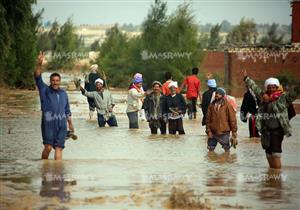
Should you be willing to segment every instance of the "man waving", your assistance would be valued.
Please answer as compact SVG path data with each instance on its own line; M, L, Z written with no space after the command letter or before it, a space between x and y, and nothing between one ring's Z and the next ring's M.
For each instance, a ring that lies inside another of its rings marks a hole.
M40 52L38 59L35 71L35 81L39 91L42 115L41 129L44 147L42 154L42 159L48 159L50 153L53 147L55 151L55 160L62 160L62 152L64 148L65 139L67 134L67 124L70 131L74 133L74 129L71 118L71 114L69 105L68 96L66 92L60 88L61 76L57 73L52 73L50 77L50 84L49 86L44 83L41 76L42 72L42 65L44 58L44 54Z

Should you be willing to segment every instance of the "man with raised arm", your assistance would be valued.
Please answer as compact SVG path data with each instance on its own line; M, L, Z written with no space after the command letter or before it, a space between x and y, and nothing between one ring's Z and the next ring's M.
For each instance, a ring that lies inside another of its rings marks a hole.
M261 135L261 142L262 146L265 151L267 160L270 168L281 169L281 163L282 143L284 136L288 137L291 136L291 126L289 121L289 117L288 108L297 97L300 93L300 83L294 84L290 84L289 90L285 92L279 91L280 84L279 79L271 77L266 80L264 85L264 89L261 89L248 75L247 70L242 70L243 75L245 84L249 87L260 100L258 107L256 126Z
M97 116L98 122L99 127L105 127L106 123L111 127L116 127L118 126L116 118L114 112L113 114L113 109L115 105L113 98L109 90L105 89L103 85L104 83L105 82L101 79L99 78L94 81L96 89L95 91L88 91L82 87L80 85L80 89L83 95L90 98L94 99L97 112Z
M38 57L37 63L34 76L35 78L36 85L38 88L40 96L41 109L42 113L41 129L44 147L41 158L44 159L48 159L50 153L52 148L56 151L54 156L55 160L62 160L62 152L65 146L64 145L67 134L67 126L70 131L74 133L74 129L71 118L71 114L69 104L68 96L66 92L60 88L61 78L60 74L56 73L52 73L50 76L50 84L49 86L44 83L41 76L42 72L42 65L44 58L44 54L40 53Z

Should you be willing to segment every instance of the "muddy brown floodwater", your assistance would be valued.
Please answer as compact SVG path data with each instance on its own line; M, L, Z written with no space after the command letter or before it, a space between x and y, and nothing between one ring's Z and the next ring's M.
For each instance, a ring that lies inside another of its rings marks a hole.
M128 127L128 121L124 112L126 107L125 103L126 93L121 91L113 91L117 104L116 109L119 128L98 128L96 120L87 121L88 111L86 100L78 91L70 91L69 94L76 132L79 137L78 141L68 140L63 155L64 161L39 160L42 148L40 128L40 121L39 100L37 91L21 91L7 90L1 92L0 127L0 209L100 209L300 209L300 183L300 145L299 138L300 118L298 114L291 122L293 129L293 136L283 141L283 168L279 172L268 169L264 153L258 139L248 139L247 124L241 123L239 119L239 143L237 149L232 149L230 154L225 154L219 145L214 153L208 153L206 147L206 138L204 129L199 122L202 116L199 112L197 120L184 120L186 136L151 136L146 122L140 122L140 130L130 131Z

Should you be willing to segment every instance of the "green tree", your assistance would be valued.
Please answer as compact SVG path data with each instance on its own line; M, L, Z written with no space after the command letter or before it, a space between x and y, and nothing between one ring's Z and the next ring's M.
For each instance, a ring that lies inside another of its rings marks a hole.
M50 39L51 45L50 50L52 51L56 49L56 39L59 32L59 27L60 29L59 22L58 24L57 20L56 20L52 23L51 28L48 34L48 38Z
M255 20L248 20L244 18L242 18L239 24L240 25L235 26L228 34L227 36L227 40L226 40L228 44L239 45L247 45L256 44L257 33L256 24L254 21Z
M145 48L151 50L152 48L155 49L159 43L157 38L165 27L166 27L167 21L167 17L166 13L167 9L167 5L166 3L159 0L156 0L154 5L151 5L151 8L149 12L145 21L143 22L142 27L142 39L144 43Z
M32 11L32 5L37 2L33 0L15 1L17 0L2 0L0 4L0 22L1 26L0 47L1 52L0 67L1 75L3 79L8 85L20 88L25 88L33 86L32 72L34 68L37 54L37 31L39 27L39 21L42 11L34 15Z
M109 79L110 85L117 87L124 87L128 85L125 81L131 77L128 74L129 69L128 66L128 57L127 48L128 50L127 36L120 31L117 25L114 25L111 29L106 31L106 39L102 44L100 48L100 54L96 61L102 70L104 70L110 80Z
M40 32L38 36L38 42L37 46L39 51L51 51L55 50L56 46L56 39L59 32L59 25L57 21L55 20L51 25L51 29L48 31ZM47 25L51 23L49 22L47 22Z
M43 51L53 50L51 48L51 40L49 39L48 32L42 32L44 33L40 33L38 36L38 40L37 45L38 50Z
M268 45L272 44L279 45L283 44L283 42L284 34L282 33L280 34L279 28L279 24L273 23L269 28L267 33L266 36L262 37L261 41L260 42L261 44Z
M55 43L54 46L55 46L53 51L52 52L52 59L49 65L49 68L52 69L68 68L72 68L74 64L74 62L78 57L79 47L81 42L78 37L75 33L75 28L73 24L71 19L70 18L60 27L59 31L56 36L54 36Z
M221 25L217 24L211 28L210 33L209 48L213 49L218 48L219 45L221 41L221 38L219 34L220 33Z
M180 5L174 13L168 16L166 14L166 4L160 1L156 1L149 11L149 13L142 25L142 32L141 36L130 39L115 26L108 31L106 38L100 47L100 54L97 62L107 73L110 79L109 81L111 85L119 87L127 87L134 73L138 72L142 73L146 84L150 85L153 80L163 80L164 72L168 71L172 72L175 80L181 81L185 75L190 73L191 68L198 65L200 58L200 52L198 48L199 42L199 38L197 34L198 29L191 11L189 4Z
M7 22L6 15L7 12L5 6L4 2L3 1L0 5L0 29L1 27L0 34L0 55L1 53L0 60L0 69L2 73L5 67L6 60L8 56L10 48L10 46L12 42L12 40L10 36L9 26ZM3 78L2 75L1 78Z
M210 37L209 39L209 34L204 32L200 33L198 44L198 48L202 50L203 49L207 49L209 47Z
M184 56L180 56L169 59L163 59L159 62L160 68L156 68L160 70L160 72L157 76L152 79L158 80L163 78L164 71L170 71L174 74L174 79L181 81L186 74L190 74L190 69L193 67L198 65L200 57L200 53L198 47L198 30L193 13L191 9L190 4L185 3L178 6L177 10L168 18L168 22L162 34L162 37L160 41L160 45L165 52L172 52L174 56L178 53L182 55L185 54Z

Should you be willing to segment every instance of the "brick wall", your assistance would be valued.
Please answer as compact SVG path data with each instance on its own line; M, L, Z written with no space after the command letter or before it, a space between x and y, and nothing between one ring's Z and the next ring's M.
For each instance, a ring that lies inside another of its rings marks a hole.
M229 73L230 86L226 89L229 94L238 97L242 97L245 91L245 88L243 83L241 69L246 68L250 77L257 81L263 81L269 77L277 75L283 71L292 73L300 82L300 50L298 47L297 50L290 50L290 52L283 53L274 53L268 56L266 52L264 57L264 53L259 53L255 50L251 52L246 53L238 50L234 52L233 51L229 52L229 56L228 56L230 60L228 68L230 72ZM205 56L200 67L202 71L216 73L224 75L225 73L225 52L219 51L207 51ZM293 104L297 114L300 114L300 106L299 102ZM218 80L218 85L223 86L223 84L220 84Z
M230 66L230 83L233 85L237 84L238 85L242 85L241 76L241 70L246 69L251 77L255 78L257 80L264 80L269 77L274 76L274 77L283 72L288 72L296 76L299 81L300 79L300 52L286 52L282 51L270 53L260 52L252 51L254 52L244 53L236 52L230 53L230 57L231 61ZM241 59L243 55L245 54L244 59Z
M201 64L200 69L206 72L216 73L221 72L223 75L224 70L225 60L223 51L206 51Z
M264 80L271 76L275 76L279 74L284 71L289 72L296 76L299 81L300 79L300 50L276 51L268 51L265 49L255 50L251 50L239 49L241 50L229 51L229 60L230 58L229 67L229 81L231 85L242 85L241 76L242 78L241 70L245 68L248 71L249 75L257 80ZM204 72L208 72L224 74L225 66L225 59L223 51L207 51L203 59L200 69L204 71Z

